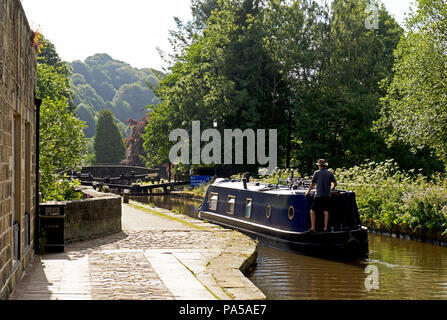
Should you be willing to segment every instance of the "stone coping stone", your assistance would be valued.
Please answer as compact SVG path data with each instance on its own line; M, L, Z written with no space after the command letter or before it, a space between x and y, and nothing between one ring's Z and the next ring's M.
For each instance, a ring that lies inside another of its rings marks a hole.
M88 201L94 201L98 199L121 199L121 196L109 193L107 193L99 192L90 187L80 187L76 190L83 193L88 197L84 199L69 200L65 201L49 201L43 202L38 205L43 206L58 206L64 205L68 203L74 203Z

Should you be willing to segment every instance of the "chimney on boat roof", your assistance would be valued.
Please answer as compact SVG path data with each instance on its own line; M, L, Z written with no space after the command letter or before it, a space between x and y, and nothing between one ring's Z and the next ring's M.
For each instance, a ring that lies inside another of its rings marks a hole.
M244 189L247 189L247 179L245 178L241 181L243 181Z

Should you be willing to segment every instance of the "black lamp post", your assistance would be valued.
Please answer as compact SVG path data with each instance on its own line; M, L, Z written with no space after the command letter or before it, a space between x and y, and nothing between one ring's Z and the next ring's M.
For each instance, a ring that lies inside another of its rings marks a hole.
M217 177L217 167L215 161L214 163L214 176L216 180ZM217 128L218 124L218 123L217 119L214 119L213 122L213 127L216 128Z

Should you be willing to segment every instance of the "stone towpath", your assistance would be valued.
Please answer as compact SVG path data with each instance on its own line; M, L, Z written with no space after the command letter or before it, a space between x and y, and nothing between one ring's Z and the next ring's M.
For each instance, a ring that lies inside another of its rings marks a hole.
M256 242L238 232L224 229L212 224L162 209L132 202L122 206L122 218L123 232L89 241L67 244L63 253L50 253L35 257L33 263L27 268L22 279L10 297L11 300L159 300L185 299L192 300L265 299L264 294L247 279L240 270L245 271L256 258Z

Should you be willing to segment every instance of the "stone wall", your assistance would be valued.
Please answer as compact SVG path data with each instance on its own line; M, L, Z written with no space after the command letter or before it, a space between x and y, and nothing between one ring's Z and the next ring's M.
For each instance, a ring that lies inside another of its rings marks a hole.
M67 201L65 207L65 226L64 230L66 242L82 241L99 237L119 232L122 230L121 217L122 213L121 202L121 197L116 195L104 193L99 193L92 189L86 189L82 191L91 197L83 200Z
M156 169L150 169L142 167L137 167L121 165L95 165L83 167L81 173L84 174L91 174L95 177L103 178L107 177L111 178L119 177L123 174L126 176L130 176L133 171L135 175L140 175L157 173L160 172Z
M64 227L64 237L65 243L88 240L116 233L122 231L121 217L122 213L121 202L121 197L113 194L96 192L94 189L83 187L82 191L88 198L82 200L64 201L53 201L40 204L41 215L53 215L55 210L58 215L61 208L65 214Z
M0 299L5 299L20 278L26 265L34 256L34 233L36 193L35 182L36 177L35 132L35 112L34 93L36 81L36 50L32 45L32 32L27 21L25 13L19 0L0 0Z

